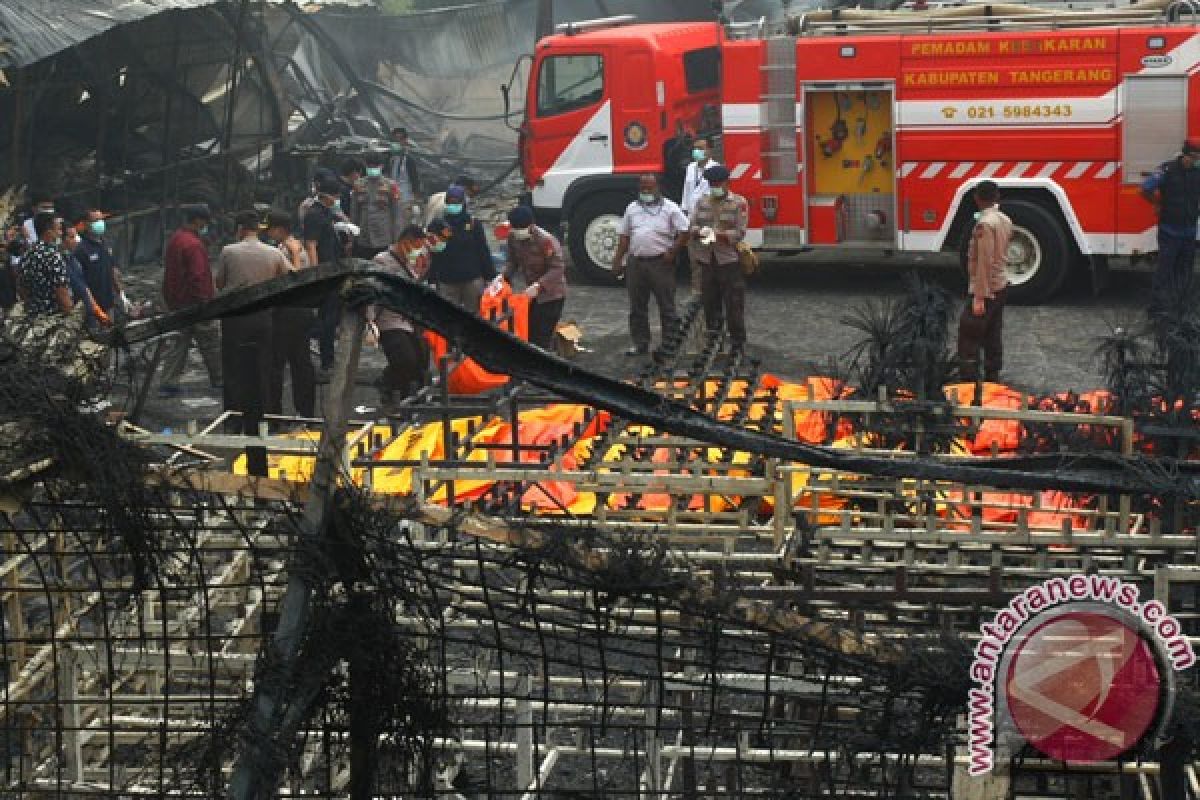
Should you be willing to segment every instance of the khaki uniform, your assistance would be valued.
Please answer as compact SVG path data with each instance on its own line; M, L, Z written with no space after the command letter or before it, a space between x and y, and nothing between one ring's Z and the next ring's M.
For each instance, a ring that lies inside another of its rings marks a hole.
M548 350L552 345L555 330L564 306L567 286L562 246L554 236L536 226L530 226L531 237L521 241L510 234L507 240L507 266L504 277L511 282L519 271L526 287L538 283L539 291L530 309L529 324L529 342Z
M394 244L407 223L406 209L399 186L396 182L384 177L375 178L365 177L356 181L352 188L350 213L351 219L361 230L356 244L365 249L382 250Z
M273 410L272 379L274 352L273 311L269 309L223 318L221 322L221 357L224 380L224 406L226 410L239 411L243 417L231 419L226 426L230 431L250 434L256 431L262 415ZM223 248L218 261L216 280L223 293L256 285L286 274L290 266L281 251L263 243L256 238L247 238Z
M731 343L735 349L742 349L746 340L745 315L745 277L736 245L744 239L748 225L748 202L741 196L730 191L724 198L718 199L711 194L704 195L697 200L691 219L693 231L708 227L729 237L729 242L717 241L707 245L695 236L689 242L689 253L693 266L700 265L701 291L707 329L711 332L719 331L723 325L728 327Z
M984 353L984 378L988 381L998 381L1003 362L1003 315L1008 280L1006 271L1007 251L1012 232L1012 222L996 205L982 211L971 232L967 258L968 278L968 292L966 305L960 318L958 337L958 353L962 380L973 381L978 379L979 351ZM974 314L973 301L976 297L984 300L984 314Z

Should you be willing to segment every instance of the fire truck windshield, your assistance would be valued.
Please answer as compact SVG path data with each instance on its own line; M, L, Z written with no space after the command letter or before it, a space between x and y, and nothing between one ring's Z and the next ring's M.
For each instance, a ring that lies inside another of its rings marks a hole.
M537 115L541 117L551 116L590 106L602 99L604 91L604 59L598 55L563 55L548 57L541 63L537 87Z

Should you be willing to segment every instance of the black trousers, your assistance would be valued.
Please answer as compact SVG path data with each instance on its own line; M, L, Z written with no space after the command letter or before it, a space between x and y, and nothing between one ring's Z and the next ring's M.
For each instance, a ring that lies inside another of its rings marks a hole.
M658 309L661 326L661 335L664 342L675 330L678 318L675 303L676 281L674 261L668 262L663 258L638 258L630 256L627 261L626 278L631 307L629 317L631 339L636 347L648 351L651 340L649 320L649 299L654 296Z
M998 381L1003 364L1003 314L1006 297L1006 289L1001 289L993 299L985 300L985 313L980 317L973 313L971 297L969 297L960 317L957 346L961 377L965 381L976 381L979 376L979 352L982 347L984 355L984 379L990 382Z
M1170 297L1181 297L1186 294L1193 276L1196 247L1195 236L1175 236L1165 232L1160 228L1157 235L1159 249L1157 265L1152 281L1151 311L1172 307Z
M0 255L4 259L6 263L0 264L0 309L10 309L15 305L18 298L16 288L16 279L15 274L12 268L7 262L7 255Z
M242 424L231 424L228 428L255 434L270 397L270 380L272 364L272 345L273 331L272 312L268 310L241 316L226 318L221 321L221 358L224 381L224 409L242 412Z
M529 342L548 351L552 350L553 341L555 330L564 308L565 298L551 301L531 303L529 317Z
M402 399L414 393L423 383L428 361L427 349L423 338L413 332L398 330L387 330L380 333L380 345L388 362L383 377L383 389L386 399Z
M724 323L728 329L732 345L737 348L744 346L746 339L745 316L745 276L739 261L728 264L707 263L703 265L702 296L707 330L719 331Z
M272 344L272 360L270 392L266 408L267 413L279 415L283 413L284 369L290 370L291 377L293 406L297 415L310 418L315 416L315 373L309 349L309 333L317 317L312 309L279 307L274 310Z
M342 312L342 303L340 295L336 290L327 295L318 309L315 331L319 346L321 368L325 370L331 370L334 363L337 332Z

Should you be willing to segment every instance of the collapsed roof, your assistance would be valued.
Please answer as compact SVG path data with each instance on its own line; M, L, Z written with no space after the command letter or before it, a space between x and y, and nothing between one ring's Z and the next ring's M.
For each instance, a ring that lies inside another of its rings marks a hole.
M24 67L91 39L121 25L137 21L166 12L198 8L216 4L224 0L0 0L0 68ZM303 0L304 7L330 5L363 6L372 4L367 0ZM277 3L284 0L270 0Z
M104 33L117 26L172 10L196 8L214 4L220 0L0 0L0 35L5 49L0 54L0 64L6 67L23 67L41 60Z

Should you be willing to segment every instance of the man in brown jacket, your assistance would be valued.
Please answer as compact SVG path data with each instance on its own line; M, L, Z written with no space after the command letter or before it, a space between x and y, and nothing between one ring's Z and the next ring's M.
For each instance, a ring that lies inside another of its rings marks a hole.
M241 412L240 421L232 419L227 427L248 434L256 433L262 414L268 411L271 403L271 377L273 358L273 311L268 309L224 317L221 321L221 359L224 378L224 409ZM217 291L227 292L256 285L286 274L290 266L281 251L259 240L260 216L255 210L242 211L236 216L237 241L222 248L214 276Z
M696 202L691 214L689 253L692 265L701 265L701 292L707 330L711 333L719 331L723 325L728 328L732 352L739 353L744 351L746 340L745 313L745 278L737 246L744 239L748 225L748 203L745 198L728 190L730 172L724 165L712 165L703 174L709 188Z
M984 379L990 382L997 382L1002 367L1003 353L1002 331L1004 307L1008 282L1006 268L1007 249L1012 233L1012 221L998 209L998 186L993 181L982 181L973 191L978 211L968 250L968 300L960 318L958 337L958 352L961 376L966 382L978 380L980 348L984 353Z
M529 342L550 351L556 328L564 307L567 288L562 246L554 236L535 225L532 208L519 206L507 215L511 227L507 242L507 265L503 277L510 282L519 271L525 284L525 293L532 298L529 319Z

